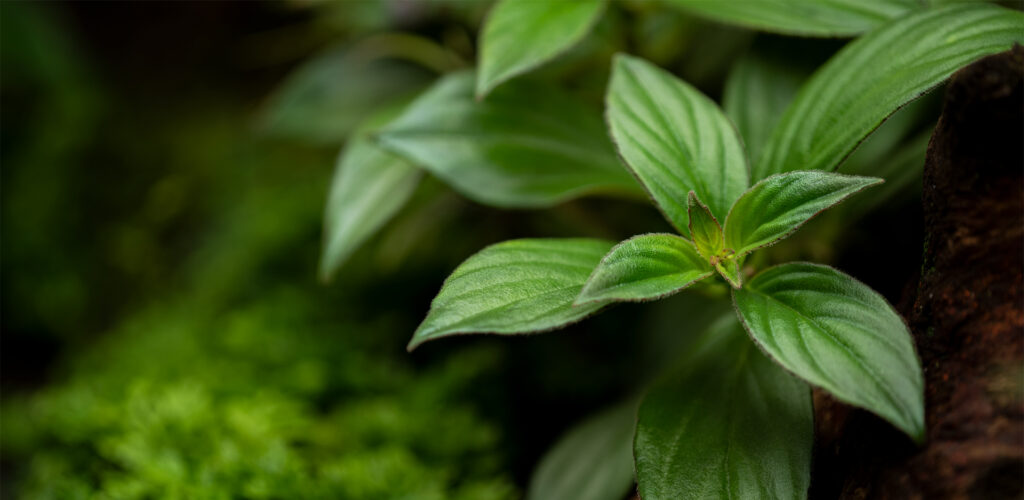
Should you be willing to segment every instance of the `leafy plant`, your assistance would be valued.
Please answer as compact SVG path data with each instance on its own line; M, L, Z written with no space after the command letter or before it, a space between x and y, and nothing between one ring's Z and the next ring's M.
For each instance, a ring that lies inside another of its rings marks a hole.
M614 59L605 101L607 124L619 156L678 234L642 234L618 243L594 239L524 239L495 244L470 257L449 276L408 346L410 350L429 340L466 333L524 334L550 330L581 320L613 302L654 300L688 289L723 297L728 289L736 312L710 327L689 355L653 385L639 406L633 446L640 495L646 498L692 498L710 496L804 497L808 487L813 424L809 385L820 387L844 402L872 411L918 442L925 440L922 371L906 324L880 294L841 271L820 264L792 262L765 268L758 252L790 236L811 218L883 180L875 177L833 173L860 143L893 112L943 81L956 69L984 55L999 52L1024 39L1024 14L988 5L957 5L915 11L914 2L879 0L868 4L840 1L808 2L808 10L785 10L789 2L759 3L755 9L737 10L723 4L677 0L676 4L720 20L791 33L838 35L871 31L844 47L801 86L774 128L740 122L759 156L749 157L737 130L717 104L694 87L641 58L621 54ZM532 94L538 106L498 109L517 82L504 83L480 103L471 102L472 77L466 72L445 78L379 135L382 145L423 165L470 196L500 206L542 206L598 186L590 181L600 162L562 161L562 166L540 169L542 153L601 152L595 135L583 149L572 128L541 89ZM494 53L514 0L500 2L484 30L483 71L476 79L477 96L563 50L575 37L542 38ZM629 420L615 417L627 407L609 412L569 435L542 464L530 493L534 498L557 497L560 483L544 490L565 454L598 435L601 420L609 436L621 435ZM541 8L517 9L522 26L545 26ZM590 23L596 6L581 7L567 18L577 30ZM729 91L730 101L745 103L742 87ZM523 130L492 135L489 129L520 126ZM448 137L460 135L465 142L443 146ZM614 456L615 439L610 437L605 452ZM583 175L558 170L574 165ZM547 182L546 174L568 182ZM863 17L845 16L856 9Z

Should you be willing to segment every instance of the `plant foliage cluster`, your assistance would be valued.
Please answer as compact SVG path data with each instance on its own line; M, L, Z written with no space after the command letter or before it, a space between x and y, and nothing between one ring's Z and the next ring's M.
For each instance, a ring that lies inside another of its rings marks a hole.
M587 491L595 477L570 474L574 467L616 468L598 480L607 498L617 498L632 482L628 464L633 461L642 498L805 497L809 486L813 420L810 386L820 387L844 402L876 413L919 443L926 438L921 368L906 324L881 295L840 270L809 262L793 262L771 248L818 214L889 179L898 189L914 177L893 147L871 160L858 159L857 147L893 113L930 90L966 64L1024 41L1024 13L988 4L925 5L911 0L713 2L674 0L666 3L694 16L771 33L817 37L855 37L818 67L801 75L784 57L772 59L753 50L732 69L724 90L724 108L693 86L646 58L620 52L594 58L609 64L602 111L594 106L595 85L571 87L523 75L566 66L586 48L589 33L610 30L621 11L643 10L632 2L499 0L489 11L480 30L476 69L449 70L416 97L370 119L343 151L327 215L322 271L328 277L350 251L399 209L425 170L476 202L502 208L543 208L589 194L651 199L675 232L638 235L620 242L589 238L517 239L489 246L466 260L448 277L409 344L410 350L435 338L474 333L517 334L547 331L577 322L615 302L655 300L688 289L730 301L736 310L705 331L690 354L650 386L645 397L629 402L590 421L556 447L538 470L530 491L535 498L569 498L564 491ZM603 453L585 459L588 440Z

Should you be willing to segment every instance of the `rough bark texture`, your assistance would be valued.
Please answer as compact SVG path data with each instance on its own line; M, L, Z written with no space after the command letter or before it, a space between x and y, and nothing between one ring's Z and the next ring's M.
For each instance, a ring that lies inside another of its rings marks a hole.
M948 88L943 113L929 145L923 180L925 243L920 282L901 309L910 325L924 369L928 442L919 447L871 414L844 406L816 390L817 447L811 494L813 498L973 498L986 499L1024 497L1024 276L1024 49L1018 46L1013 51L984 59L955 74Z

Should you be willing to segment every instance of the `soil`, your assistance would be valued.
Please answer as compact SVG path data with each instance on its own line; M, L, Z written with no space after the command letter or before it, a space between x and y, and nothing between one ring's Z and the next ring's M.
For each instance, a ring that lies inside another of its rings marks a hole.
M976 498L981 499L1024 498L1024 48L1017 46L1012 51L986 58L956 73L948 86L943 112L929 146L923 177L925 243L919 281L898 308L908 320L924 368L927 429L927 441L920 447L872 414L843 405L820 391L815 391L816 441L811 498L889 499Z

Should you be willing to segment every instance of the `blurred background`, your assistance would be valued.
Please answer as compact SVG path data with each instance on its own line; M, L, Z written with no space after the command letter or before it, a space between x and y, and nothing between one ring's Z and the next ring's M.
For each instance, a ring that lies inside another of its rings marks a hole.
M338 153L357 125L375 110L417 94L441 73L474 65L478 29L490 2L385 0L332 2L0 3L0 119L2 310L0 445L0 493L5 498L196 498L497 499L521 497L539 457L576 421L634 394L720 311L696 294L654 303L623 305L559 333L514 338L462 337L430 343L409 355L405 346L444 279L461 261L487 244L518 237L585 236L612 239L671 229L650 204L610 199L579 199L547 210L501 211L468 201L434 178L425 178L405 208L353 254L329 283L318 278L324 209ZM652 2L616 2L584 43L533 76L568 88L599 108L612 53L625 50L664 65L718 100L734 62L754 50L785 54L797 82L844 43L840 40L790 40L704 22ZM803 258L834 263L898 302L920 265L919 201L911 182L870 215L816 219L818 239L795 238L776 250L777 259ZM938 114L934 98L900 112L864 147L864 161L882 161L909 147L910 164L923 158L923 141ZM380 55L357 65L349 56L353 51Z

